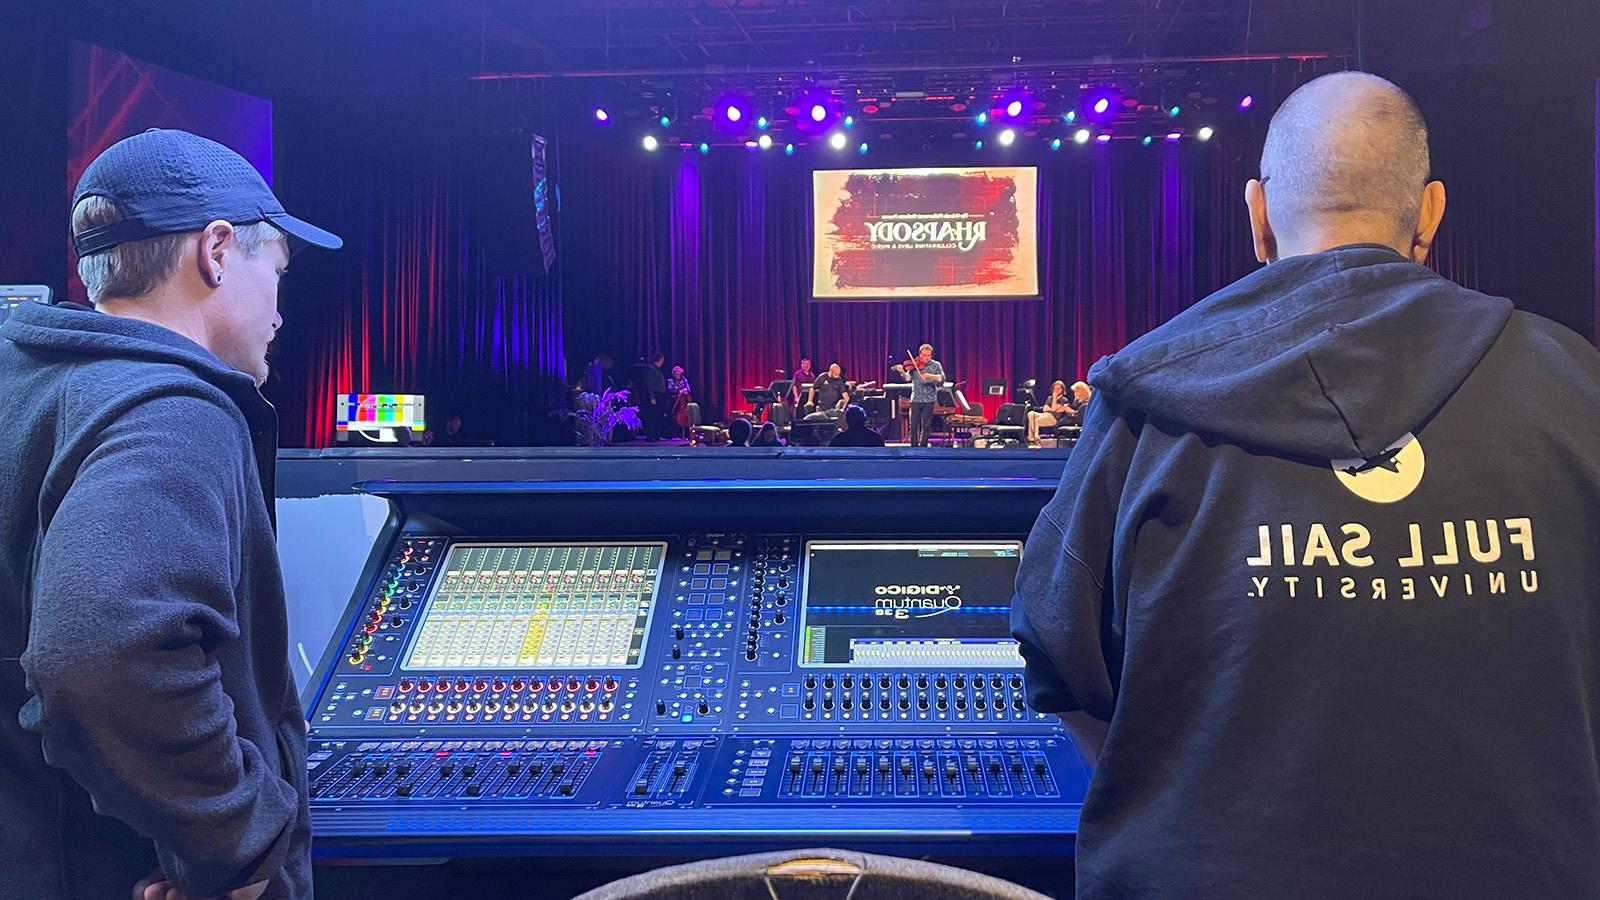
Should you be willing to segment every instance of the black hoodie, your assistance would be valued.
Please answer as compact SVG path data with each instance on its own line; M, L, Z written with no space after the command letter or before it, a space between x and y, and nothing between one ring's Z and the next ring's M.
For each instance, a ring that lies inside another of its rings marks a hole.
M1600 546L1600 353L1569 330L1443 279L1386 248L1358 245L1276 262L1214 295L1097 365L1089 378L1098 391L1058 492L1034 526L1019 572L1012 627L1023 645L1030 702L1044 712L1083 710L1111 724L1082 815L1078 867L1079 897L1503 898L1600 896Z
M304 727L289 668L283 592L270 512L276 433L275 415L250 380L189 339L153 324L77 308L26 304L0 326L0 662L0 896L39 900L121 900L154 865L196 898L268 878L267 898L309 898L308 821L305 808Z

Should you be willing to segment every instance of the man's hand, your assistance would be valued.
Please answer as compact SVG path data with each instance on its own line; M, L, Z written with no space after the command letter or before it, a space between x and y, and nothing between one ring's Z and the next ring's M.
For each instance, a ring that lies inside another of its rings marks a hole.
M200 900L175 887L159 868L153 870L133 886L131 894L132 900ZM257 900L265 891L270 881L264 880L229 892L215 900Z

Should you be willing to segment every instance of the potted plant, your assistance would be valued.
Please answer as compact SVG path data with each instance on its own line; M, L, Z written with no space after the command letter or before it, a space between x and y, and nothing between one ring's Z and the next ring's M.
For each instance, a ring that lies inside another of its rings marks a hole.
M578 443L585 446L603 446L609 443L614 432L621 426L636 432L641 426L638 406L628 404L629 390L606 390L598 395L588 392L583 392L577 395L573 412L575 437Z

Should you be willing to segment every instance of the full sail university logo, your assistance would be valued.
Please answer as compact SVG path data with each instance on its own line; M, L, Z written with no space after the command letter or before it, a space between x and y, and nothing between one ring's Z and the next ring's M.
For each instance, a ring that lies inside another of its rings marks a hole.
M1340 483L1359 497L1371 502L1385 504L1397 502L1410 495L1419 485L1425 470L1425 456L1419 442L1412 433L1407 433L1377 455L1369 459L1332 460L1331 466Z

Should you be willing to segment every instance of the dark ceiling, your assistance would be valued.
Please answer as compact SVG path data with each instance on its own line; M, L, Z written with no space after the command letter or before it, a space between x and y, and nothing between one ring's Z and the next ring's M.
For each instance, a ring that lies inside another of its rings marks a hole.
M78 0L71 8L75 36L278 101L326 102L326 98L562 84L564 94L599 98L649 118L657 108L685 118L703 111L717 93L735 90L770 99L788 96L805 83L819 84L858 104L889 97L907 120L930 120L950 103L919 104L918 97L977 96L1019 84L1063 104L1095 82L1135 86L1142 100L1217 99L1270 82L1293 84L1316 71L1353 65L1482 64L1501 57L1550 59L1594 50L1595 0L314 0L272 0L201 7L158 0ZM1557 15L1534 12L1550 6L1572 7Z
M73 30L85 39L275 98L329 94L408 92L454 79L501 74L524 76L634 74L691 87L696 78L785 74L833 78L913 70L926 73L1011 72L1017 67L1059 71L1172 58L1299 54L1348 55L1354 46L1350 0L724 0L346 0L339 2L292 0L196 8L157 0L83 0Z

